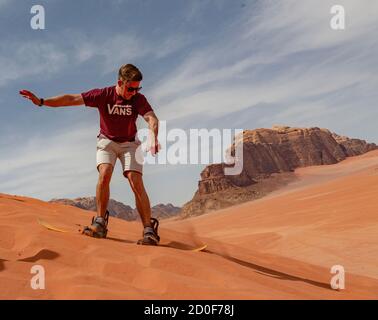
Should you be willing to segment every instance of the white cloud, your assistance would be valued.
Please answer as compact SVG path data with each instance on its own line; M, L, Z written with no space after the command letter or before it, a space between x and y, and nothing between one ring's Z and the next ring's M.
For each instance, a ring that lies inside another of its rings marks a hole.
M104 73L108 73L118 69L126 61L131 61L145 57L159 59L167 56L181 49L189 44L191 40L189 36L179 34L167 35L166 37L147 44L135 35L131 34L116 33L111 37L101 39L98 34L94 37L88 37L78 31L66 29L59 37L50 40L35 40L28 42L17 40L5 41L0 44L0 50L2 54L0 57L0 69L2 70L0 78L0 86L6 85L9 80L17 80L28 77L41 75L48 76L55 74L69 67L71 68L95 57L101 57L100 62L100 70Z
M262 103L269 103L287 105L292 102L291 112L303 112L304 108L299 111L297 103L316 109L316 105L323 109L333 101L323 100L320 104L312 101L338 90L344 90L345 94L354 94L349 89L355 84L365 84L367 92L372 93L377 82L378 43L374 35L378 32L378 2L368 1L339 1L347 10L347 29L343 31L335 31L330 28L330 11L333 1L299 1L290 0L281 2L273 1L260 2L260 7L253 7L227 30L222 30L222 37L204 47L191 51L188 58L151 91L150 95L156 99L154 105L161 105L160 116L165 120L185 117L198 114L222 114ZM348 103L357 103L359 93L355 92L355 100L351 99Z
M115 34L111 38L101 41L101 46L98 39L89 39L83 41L83 46L79 48L77 53L79 57L79 61L82 62L95 56L100 56L103 58L102 63L102 68L104 72L109 72L119 68L119 66L125 63L125 59L129 61L134 59L137 57L143 57L149 52L150 48L143 46L136 36L121 34Z
M65 128L65 132L56 132L52 135L28 137L19 148L12 146L4 146L0 160L0 189L4 192L29 195L45 199L49 199L61 193L73 193L80 194L87 188L89 179L91 180L89 173L93 175L96 171L96 166L94 157L95 153L96 143L95 135L99 129L94 125L92 126Z
M35 42L23 43L16 42L4 44L1 45L3 54L0 58L0 69L2 70L0 80L0 87L9 81L41 74L48 76L60 70L68 63L67 56L58 49L55 45L47 43L42 43L39 41Z
M9 2L10 4L10 0L0 0L0 8L8 4Z
M160 43L160 45L153 50L153 55L157 58L162 58L182 49L187 46L191 43L192 39L189 35L177 34L176 35L172 35L170 36Z

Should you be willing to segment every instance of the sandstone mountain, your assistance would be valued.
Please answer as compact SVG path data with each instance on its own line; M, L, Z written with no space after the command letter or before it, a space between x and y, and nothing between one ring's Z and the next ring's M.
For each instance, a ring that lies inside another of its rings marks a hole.
M347 157L362 154L378 148L375 144L358 139L353 139L335 134L326 129L314 128L295 128L284 126L275 126L271 129L245 130L242 135L237 136L231 148L231 155L235 156L235 147L242 146L243 153L243 169L239 175L225 175L225 168L230 166L224 163L209 165L201 173L201 179L198 183L198 189L191 201L184 205L180 216L185 217L202 214L208 211L219 209L243 202L260 198L268 193L273 191L295 179L294 170L299 167L334 164L343 160Z
M140 219L137 209L134 209L131 207L113 199L109 199L108 209L110 213L110 216L118 218L129 221L138 220ZM83 209L92 211L96 211L96 197L82 197L71 200L72 199L53 199L49 202L53 203L57 203L74 206ZM176 215L180 212L180 208L176 207L169 203L170 204L160 204L156 205L151 208L153 217L160 219L168 218Z

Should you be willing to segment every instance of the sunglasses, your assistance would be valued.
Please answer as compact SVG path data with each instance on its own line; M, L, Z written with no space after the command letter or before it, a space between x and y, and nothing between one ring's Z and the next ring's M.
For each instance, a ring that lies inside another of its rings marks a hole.
M128 87L127 90L127 92L135 92L133 91L138 92L142 89L142 88L143 87Z

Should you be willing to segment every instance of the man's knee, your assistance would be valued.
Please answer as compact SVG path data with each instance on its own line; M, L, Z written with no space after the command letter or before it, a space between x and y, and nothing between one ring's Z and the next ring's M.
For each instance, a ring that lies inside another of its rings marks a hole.
M142 174L138 172L134 171L126 171L125 173L124 171L124 176L128 179L131 187L134 192L138 192L139 193L143 192L144 188L143 185Z
M101 164L98 166L99 176L99 183L102 184L106 184L110 183L111 177L112 177L113 167L111 164L107 164L107 163L105 164Z

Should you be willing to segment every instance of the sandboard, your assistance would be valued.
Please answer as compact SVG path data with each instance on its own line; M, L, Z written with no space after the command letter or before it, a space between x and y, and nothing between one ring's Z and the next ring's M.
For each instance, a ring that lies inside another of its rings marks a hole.
M165 243L157 245L159 246L172 248L182 250L195 252L199 252L204 250L207 248L207 244L203 244L196 247L190 246L183 243L175 242L169 242L171 243L163 244ZM70 231L60 227L57 227L39 218L38 219L38 223L45 228L51 231L53 231L63 233L73 233L78 234L76 233L81 233L81 230L78 230L78 232ZM78 225L76 226L80 226L82 225Z

